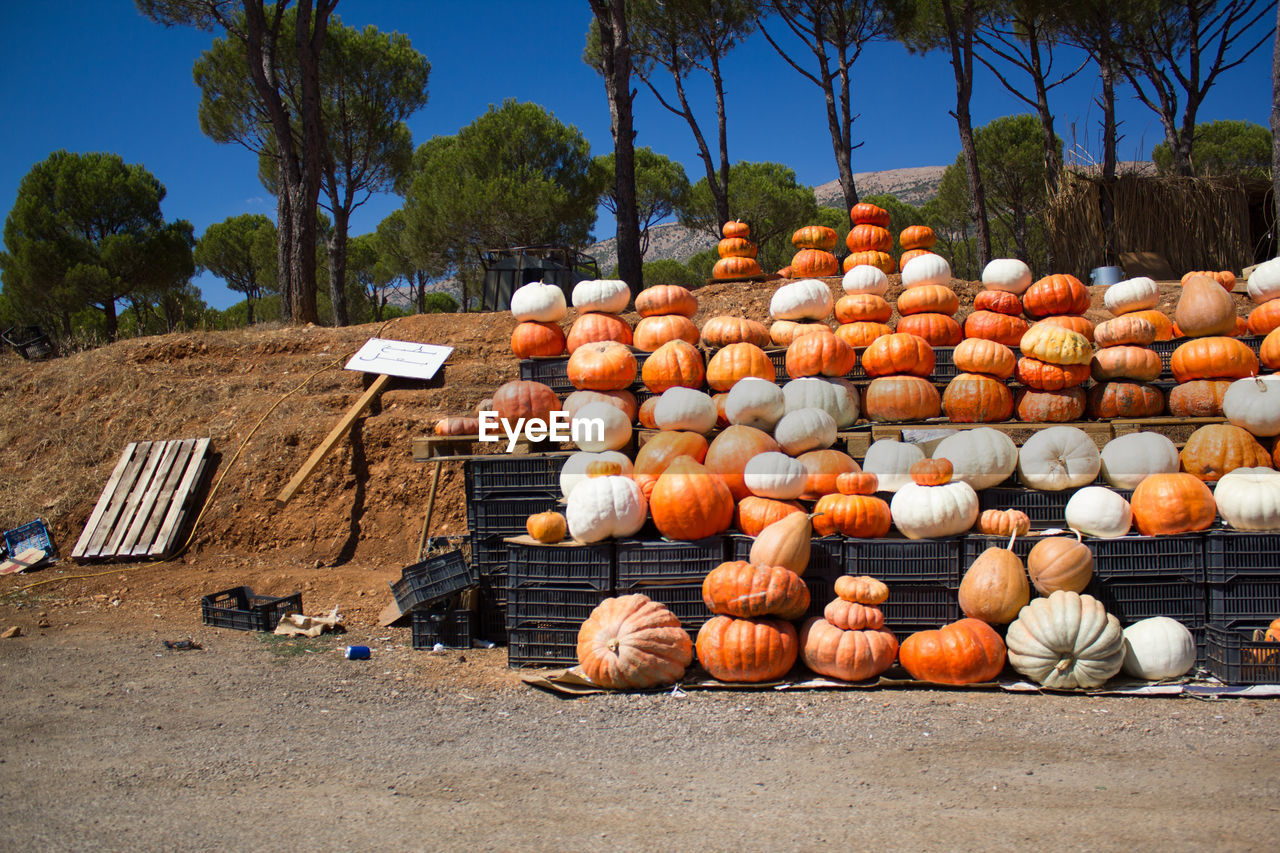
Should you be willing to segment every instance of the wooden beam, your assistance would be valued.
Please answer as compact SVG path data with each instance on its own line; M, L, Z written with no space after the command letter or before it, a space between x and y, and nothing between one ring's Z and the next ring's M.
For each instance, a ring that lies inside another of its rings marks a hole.
M364 412L389 384L392 377L381 373L364 393L342 417L336 425L276 497L278 507L287 504L324 459L347 433L360 415Z

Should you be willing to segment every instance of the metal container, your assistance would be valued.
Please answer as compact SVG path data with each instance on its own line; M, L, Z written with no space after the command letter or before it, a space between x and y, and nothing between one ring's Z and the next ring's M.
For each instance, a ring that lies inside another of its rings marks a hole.
M1124 279L1124 272L1120 267L1114 266L1105 266L1092 269L1091 275L1091 285L1109 286L1118 283Z

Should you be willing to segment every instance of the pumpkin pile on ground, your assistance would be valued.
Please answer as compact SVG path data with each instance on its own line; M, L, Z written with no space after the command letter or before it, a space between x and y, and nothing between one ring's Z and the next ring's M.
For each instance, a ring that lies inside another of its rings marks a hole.
M1081 386L1089 379L1093 350L1088 338L1083 333L1052 323L1040 322L1033 325L1023 336L1019 344L1022 355L1016 365L1016 378L1024 387L1015 398L1015 409L1018 420L1030 422L1067 422L1081 419L1085 411L1086 394ZM1028 289L1028 295L1046 281L1042 280ZM1079 284L1072 276L1052 277L1063 278ZM1064 290L1071 291L1071 283L1061 285Z
M868 265L874 267L887 274L897 272L897 264L889 253L893 242L892 234L889 230L890 216L887 210L868 203L858 203L850 211L852 227L846 238L846 245L850 253L843 261L843 271L847 272L857 265Z
M515 290L511 296L510 309L517 322L511 337L511 349L518 358L528 358L538 356L558 356L563 354L567 347L566 337L559 323L567 316L568 310L563 290L557 284L530 282Z
M950 288L951 272L949 264L944 258L930 252L914 257L904 265L902 273L903 292L898 296L897 307L900 317L896 328L898 332L914 334L924 339L932 346L954 346L964 338L963 330L954 318L959 308L959 296Z
M888 587L874 578L843 576L835 581L836 598L825 606L823 617L815 617L806 622L800 634L800 653L803 663L814 672L831 678L852 682L861 681L878 676L892 665L898 653L898 642L894 634L884 627L884 616L879 606L889 597Z
M797 251L788 267L788 277L795 278L824 277L838 275L841 270L840 263L832 253L838 241L838 236L834 229L820 225L807 225L796 230L792 236L792 242Z
M722 239L718 242L717 251L720 259L714 264L711 277L718 280L737 280L761 275L763 271L755 259L758 251L756 245L749 240L750 230L748 224L738 221L728 221L722 227Z
M703 603L714 615L699 631L696 643L697 658L704 669L719 681L754 683L775 680L789 672L795 663L798 651L797 633L790 621L801 617L808 608L810 599L808 589L797 573L784 566L758 562L735 561L723 563L707 575L702 584Z
M984 290L975 295L974 310L966 319L963 332L966 339L979 339L993 341L1009 347L1016 347L1029 327L1024 317L1021 296L1031 285L1031 272L1025 263L1016 259L995 259L985 266L982 276Z
M874 339L862 353L862 368L871 380L864 393L863 410L869 419L882 422L926 420L941 414L941 398L935 385L926 378L932 373L936 358L933 347L924 338L904 332L897 332Z

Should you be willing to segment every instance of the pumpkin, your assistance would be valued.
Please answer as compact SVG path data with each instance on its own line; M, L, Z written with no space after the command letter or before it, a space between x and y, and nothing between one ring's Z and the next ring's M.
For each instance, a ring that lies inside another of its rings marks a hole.
M1091 596L1059 589L1047 597L1032 600L1009 627L1006 636L1009 662L1017 671L1044 686L1057 689L1087 688L1099 686L1120 671L1125 651L1121 626L1115 616L1107 613L1101 602Z
M1074 276L1066 274L1055 274L1044 277L1032 284L1022 296L1024 309L1031 317L1038 318L1056 315L1080 315L1089 310L1091 302L1088 288Z
M768 329L760 322L740 317L721 316L709 318L701 328L701 339L706 345L717 348L740 342L751 343L759 347L764 347L770 344Z
M833 298L830 288L824 283L812 277L779 286L770 300L770 316L776 320L823 320L832 314Z
M851 372L857 364L859 358L853 348L833 334L810 334L801 336L792 341L786 351L786 369L790 377L824 376L839 377Z
M758 262L752 257L723 257L714 264L712 271L712 278L716 280L738 280L761 276L763 271Z
M717 243L717 252L720 258L740 257L745 258L755 258L758 251L757 246L752 242L744 237L726 237Z
M838 533L848 537L875 539L882 538L888 534L892 524L891 508L885 501L870 494L851 494L838 493L822 495L814 507L813 528L818 535L826 536Z
M658 478L654 486L650 502L650 509L655 524L662 535L672 540L699 540L727 530L732 522L734 498L728 487L716 477L709 476L706 468L690 457L679 457L671 462Z
M864 395L863 410L869 419L880 422L928 420L941 414L941 398L935 386L922 377L895 375L875 378L868 385Z
M884 227L873 224L856 224L849 232L846 238L846 245L850 252L854 253L863 252L888 252L893 244L892 234Z
M964 334L963 329L953 317L940 313L922 313L901 317L897 325L897 332L917 335L933 346L955 346L963 340Z
M511 337L511 349L518 358L557 356L565 353L566 341L564 333L556 322L546 322L526 321L516 325Z
M645 289L635 298L635 310L642 317L665 315L681 315L687 317L693 317L698 309L698 302L695 296L686 288L676 285L655 285Z
M898 270L901 271L912 260L917 257L928 254L936 254L929 250L921 249L905 250L900 256L898 262Z
M759 453L780 450L779 445L769 434L754 428L742 425L732 425L716 436L709 446L705 458L705 465L708 471L719 479L729 488L734 499L740 500L750 495L742 476L748 460Z
M798 619L808 610L811 594L802 579L789 569L776 566L757 566L744 561L723 562L705 576L702 585L702 596L704 604L711 613L742 618L754 618L773 615L788 620Z
M1057 491L1082 486L1093 481L1101 470L1101 456L1097 445L1084 431L1074 427L1058 426L1038 431L1024 442L1019 452L1018 470L1021 482L1028 487L1048 491Z
M1232 331L1227 333L1230 337L1243 337L1250 334L1249 323L1243 318L1237 316L1235 319L1235 327Z
M442 419L436 423L434 430L435 434L441 436L470 436L479 434L479 419L474 417L451 417Z
M576 416L578 412L582 407L591 403L607 403L617 408L626 415L628 421L634 421L637 415L638 407L634 394L627 390L600 391L582 390L571 392L563 402L562 407L571 419Z
M633 332L633 345L641 351L652 352L669 341L682 340L692 344L697 344L700 338L698 329L689 318L678 314L646 316L637 323Z
M827 226L815 225L806 225L796 230L793 234L791 239L794 246L798 249L815 249L830 253L838 243L838 236L835 230Z
M857 470L840 473L836 479L836 492L843 495L872 495L879 490L878 477L872 473Z
M1104 321L1096 325L1094 331L1094 341L1096 346L1103 348L1124 346L1148 347L1156 340L1156 329L1150 320L1132 315L1128 315Z
M775 451L759 454L748 461L744 468L743 478L748 489L756 496L785 500L799 498L804 492L808 474L804 465L797 460L780 452Z
M927 253L913 258L904 265L901 272L903 288L910 288L927 285L949 285L952 276L950 266L946 259L933 253Z
M842 279L842 287L847 295L862 294L884 297L889 288L889 281L885 272L875 266L863 264L852 267L845 272Z
M989 682L998 677L1004 665L1006 650L1005 643L990 625L977 619L965 618L937 629L913 633L903 641L899 650L899 661L911 676L920 681L957 685Z
M933 453L933 459L946 459L953 465L953 479L966 482L976 490L987 489L1004 481L1016 470L1018 461L1018 448L1006 433L986 427L971 429L955 430L937 444Z
M1089 364L1093 356L1093 349L1088 340L1082 334L1050 324L1035 324L1023 336L1019 344L1023 356L1058 365Z
M1185 626L1170 617L1155 616L1134 623L1123 630L1124 659L1122 665L1123 672L1131 677L1152 681L1178 678L1190 671L1195 664L1197 656L1196 644L1190 630Z
M530 282L516 289L512 294L510 301L510 311L518 322L556 323L567 315L568 311L564 292L558 285L539 282Z
M874 606L880 605L888 599L889 591L887 585L875 578L868 576L858 576L842 575L835 580L833 587L834 592L840 599L851 602Z
M1236 380L1228 388L1222 399L1222 412L1231 424L1242 428L1256 436L1270 437L1280 435L1280 375ZM1280 301L1271 300L1279 305Z
M860 472L860 467L852 457L841 451L830 449L816 449L801 454L796 458L805 468L807 474L804 493L799 497L805 500L815 500L825 495L837 492L839 477Z
M840 325L835 331L836 335L852 347L861 348L868 346L876 339L893 333L892 329L884 323L866 322L855 322Z
M1062 423L1080 420L1085 411L1086 395L1082 388L1078 387L1059 391L1047 391L1023 390L1015 395L1015 413L1018 420L1031 423Z
M857 388L848 380L837 378L815 377L803 377L789 380L782 389L786 413L806 408L822 409L832 416L838 428L848 427L857 420L859 413L859 400Z
M636 359L627 346L615 341L601 341L579 345L569 357L567 365L568 379L575 388L593 390L612 390L623 389L635 382L637 369Z
M799 409L786 413L775 426L773 435L783 452L795 456L810 450L829 447L835 443L837 435L837 428L834 420L830 414L823 410L811 408Z
M1141 382L1155 381L1160 375L1163 368L1160 356L1151 349L1135 346L1112 346L1095 351L1090 367L1091 376L1098 382L1125 379Z
M617 464L619 474L623 476L632 476L633 468L631 460L623 453L616 451L603 451L599 452L579 451L568 456L562 464L558 480L561 493L566 499L576 486L588 478L587 470L594 462L608 462Z
M1093 322L1082 316L1072 315L1054 315L1037 320L1035 324L1047 324L1074 331L1082 335L1089 341L1093 341L1095 328Z
M926 486L911 482L902 486L893 496L890 506L894 526L908 539L930 539L961 534L973 526L978 516L978 498L972 487L963 482L953 482L935 486Z
M895 492L911 481L909 471L912 465L925 457L924 452L916 445L889 439L879 439L871 444L863 460L862 467L865 472L875 474L878 478L880 490L887 492Z
M1219 480L1213 494L1217 511L1228 525L1237 530L1271 531L1280 529L1280 473L1271 468L1258 466L1254 468L1237 468L1226 474Z
M571 354L579 347L589 343L614 341L627 346L631 345L633 338L631 328L625 320L613 314L597 313L584 313L577 318L571 326L566 339L566 349Z
M795 629L790 623L774 617L755 619L739 619L727 616L714 616L699 629L696 644L697 659L705 670L716 680L734 683L758 683L779 679L791 670L798 655L798 637Z
M1088 389L1086 403L1086 412L1090 417L1102 419L1125 418L1146 418L1160 415L1165 409L1165 398L1161 389L1151 385L1123 382L1106 382Z
M1015 294L1006 291L994 290L986 290L978 292L974 299L974 311L988 311L1013 316L1020 316L1023 310L1020 298Z
M725 415L731 424L742 424L771 432L785 412L785 403L783 390L773 383L756 377L747 377L737 382L728 393L725 403Z
M787 515L798 512L804 512L804 508L797 502L793 501L781 501L753 496L749 496L736 503L734 525L745 534L755 537L767 526Z
M1176 380L1181 383L1197 379L1237 379L1257 374L1259 365L1257 357L1247 345L1234 338L1217 336L1192 339L1178 346L1171 356L1170 367Z
M768 355L759 347L754 344L743 342L728 345L717 351L707 363L706 372L707 384L716 391L729 391L738 380L750 376L764 379L772 383L776 377L776 370Z
M1204 276L1193 276L1184 282L1174 315L1174 319L1183 334L1193 338L1225 335L1234 330L1236 315L1234 298L1213 280Z
M1247 331L1254 335L1265 336L1280 326L1280 304L1275 300L1270 300L1256 308L1250 313L1247 322Z
M637 420L643 428L656 430L657 426L653 416L659 397L648 397L640 406L637 416Z
M1030 327L1022 317L978 309L967 316L962 330L965 338L983 339L996 342L1008 347L1017 347Z
M1019 382L1029 388L1039 391L1059 391L1080 386L1089 379L1091 367L1087 364L1055 364L1024 356L1017 361L1016 377Z
M816 249L801 249L794 255L789 268L789 277L825 277L838 275L840 271L840 263L833 253Z
M855 225L862 224L870 224L887 228L890 221L890 215L887 210L871 203L860 202L852 207L850 213L851 220Z
M1166 341L1174 339L1173 323L1171 319L1161 311L1154 309L1148 309L1131 313L1124 316L1136 319L1143 319L1153 324L1156 332L1155 341Z
M865 265L872 266L887 274L897 272L897 264L889 253L878 251L864 251L850 253L843 261L842 268L846 273L855 267Z
M1280 258L1275 258L1267 261L1255 267L1246 282L1246 287L1249 298L1256 303L1261 304L1280 297Z
M1021 295L1029 288L1032 282L1032 274L1026 263L1019 259L993 259L984 267L981 278L983 284L986 289L1009 292L1015 295Z
M827 333L833 330L823 321L802 321L778 320L771 324L769 331L770 342L777 346L785 347L801 336L814 333Z
M548 511L540 513L531 514L526 520L526 531L528 535L539 542L549 544L561 542L566 536L568 531L567 522L564 516L558 512Z
M549 422L552 412L561 410L561 402L553 390L544 384L529 380L514 380L504 384L494 391L493 399L493 410L501 420L509 421L513 425L520 419L534 419Z
M597 605L578 630L577 657L582 674L590 681L607 689L630 690L645 689L680 681L693 658L693 643L675 615L666 607L642 594L632 594L606 599Z
M1225 395L1231 384L1230 380L1193 380L1175 386L1170 390L1167 403L1170 414L1177 417L1222 417L1222 405Z
M1172 535L1203 530L1211 526L1216 516L1216 506L1213 494L1203 481L1188 472L1152 474L1143 479L1134 490L1130 500L1135 524L1142 535Z
M1094 562L1093 555L1089 548L1081 541L1077 531L1077 538L1061 537L1049 537L1040 539L1027 555L1027 567L1032 583L1041 594L1046 596L1057 590L1083 591L1092 579Z
M575 540L587 543L630 536L638 532L647 518L648 504L638 484L626 475L588 477L577 484L567 496L565 514L569 535Z
M1003 510L990 509L982 512L979 517L975 528L979 534L1006 537L1017 535L1025 535L1029 533L1031 524L1028 516L1022 511L1013 509Z
M842 324L857 322L868 322L883 323L892 317L893 308L883 297L872 293L848 293L835 302L834 311L836 319Z
M966 570L958 591L959 605L965 616L991 624L1007 624L1017 618L1019 611L1030 601L1030 589L1023 561L1012 551L1012 537L1008 547L990 547L983 551Z
M619 408L611 403L601 402L593 402L580 407L570 420L571 433L573 440L581 450L595 452L619 450L629 444L633 433L631 419Z
M922 285L905 290L897 299L897 309L900 315L905 316L924 313L937 313L952 316L959 310L959 298L951 288L944 285Z
M652 437L640 448L635 457L634 470L631 475L641 487L647 499L650 496L658 478L674 460L682 456L689 456L699 463L703 462L708 451L708 443L705 437L695 432L675 431L666 431Z
M909 473L913 483L923 486L940 486L951 482L954 470L950 460L943 458L936 459L926 458L918 461L911 466Z
M932 248L936 242L936 236L930 227L922 225L912 225L902 230L899 235L899 243L904 250L927 249Z
M1169 438L1159 433L1149 432L1137 432L1117 437L1107 442L1100 454L1102 477L1115 488L1132 490L1145 478L1153 474L1178 472L1180 463L1177 449Z
M1103 295L1105 308L1117 317L1156 308L1159 302L1159 288L1155 281L1148 277L1137 277L1118 282L1106 288Z
M1007 379L1014 374L1017 360L1012 350L1006 345L993 340L968 337L956 346L952 354L955 367L962 372L980 374L999 379Z
M711 397L704 392L679 386L675 386L663 392L654 410L654 420L659 430L679 430L705 434L714 429L718 419L717 407Z
M935 354L932 347L922 338L908 333L895 333L875 339L864 351L861 360L863 371L872 378L885 376L908 375L926 377L932 373L935 365Z
M881 627L852 630L844 630L825 619L816 617L806 622L800 634L800 658L809 669L820 675L845 681L856 682L876 677L890 667L898 653L899 645L893 633Z
M1233 272L1229 271L1189 271L1182 276L1180 283L1184 286L1192 277L1204 277L1212 280L1221 286L1225 291L1229 292L1234 289L1236 282L1236 278Z
M625 311L631 298L630 290L625 281L613 279L582 280L574 286L572 293L572 305L582 314L593 312L609 314L618 314Z
M735 237L747 238L750 233L750 228L748 224L739 220L729 220L724 223L721 228L722 236L726 238Z
M662 344L645 360L640 372L641 379L646 388L654 394L660 394L672 387L700 388L705 378L705 369L701 352L688 341L677 339Z
M750 549L748 560L752 565L782 566L800 575L804 574L810 558L813 528L808 513L786 514L768 526L757 535Z
M1065 519L1068 527L1091 537L1111 539L1126 535L1130 530L1132 519L1131 507L1124 497L1102 486L1087 486L1074 493L1065 506Z
M950 380L942 396L942 409L948 419L956 423L982 423L1009 420L1013 412L1013 394L1004 383L991 377L978 374L961 373Z
M1231 424L1209 424L1196 429L1187 440L1179 456L1183 470L1207 482L1215 482L1228 472L1237 468L1270 467L1270 453L1247 431Z

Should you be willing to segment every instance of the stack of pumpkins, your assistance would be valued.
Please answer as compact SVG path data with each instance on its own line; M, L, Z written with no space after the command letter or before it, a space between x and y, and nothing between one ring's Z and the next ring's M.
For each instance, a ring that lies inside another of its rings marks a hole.
M734 220L726 222L722 227L722 239L718 242L717 250L720 258L713 267L712 278L719 280L739 280L761 275L762 269L756 260L757 246L749 240L750 228L746 223Z
M787 269L784 277L795 278L823 277L839 275L841 269L840 263L832 252L839 241L837 233L829 227L818 225L808 225L800 228L793 233L792 241L797 251Z
M1165 407L1164 393L1152 383L1158 378L1163 368L1160 357L1150 346L1155 341L1156 329L1148 319L1123 314L1098 324L1094 331L1094 342L1097 349L1090 364L1091 375L1096 383L1087 393L1087 411L1090 417L1100 419L1153 417L1161 414Z
M805 622L800 635L800 654L805 665L815 673L844 681L857 682L878 676L892 665L898 653L898 641L894 634L884 627L884 617L879 605L888 599L889 589L885 584L871 577L842 576L836 579L834 586L837 597L825 606L823 617L816 617Z
M847 273L856 266L863 265L873 266L887 274L897 272L897 264L889 253L893 243L893 237L888 228L891 219L888 211L873 204L860 203L851 208L850 215L853 226L845 241L850 253L843 261L843 271Z
M941 411L941 398L935 385L928 379L934 368L936 356L933 347L922 337L901 331L875 338L862 353L862 369L871 380L864 392L863 411L870 420L884 422L925 420L939 415Z
M950 380L942 396L942 408L948 419L956 423L985 423L1010 420L1014 406L1013 395L1006 382L1015 372L1017 359L1012 349L1003 343L980 337L967 337L956 346L953 352L953 362L959 373ZM979 300L985 293L1002 293L998 291L984 291L979 294Z
M567 335L567 350L571 354L581 345L594 342L613 341L629 346L633 343L632 327L620 315L626 310L631 298L629 286L622 280L599 279L582 281L575 285L572 294L572 303L578 314Z
M1022 298L1024 311L1039 324L1054 325L1080 333L1092 342L1094 328L1092 323L1084 316L1091 306L1091 296L1087 287L1076 277L1068 274L1053 274L1038 280L1025 291Z
M1175 311L1175 318L1179 331L1189 339L1174 350L1170 360L1170 367L1178 385L1170 394L1169 405L1171 413L1177 416L1221 416L1223 398L1232 380L1254 375L1258 372L1258 358L1248 346L1234 337L1237 313L1234 297L1215 280L1206 276L1190 276L1184 284Z
M1015 259L994 259L984 269L982 275L984 290L978 293L974 301L974 310L966 319L964 326L965 339L983 339L997 342L1007 347L1016 347L1030 326L1023 317L1022 295L1031 286L1032 276L1029 267L1022 261Z
M929 252L914 257L905 264L902 273L903 290L897 301L897 309L900 317L895 330L916 335L935 347L956 345L964 338L964 331L954 317L959 308L959 298L950 286L951 270L947 261L939 255Z
M769 311L773 322L769 330L770 340L777 346L787 347L798 337L815 332L832 332L826 321L832 314L833 298L830 288L820 280L809 278L783 284L772 294Z
M810 593L800 576L790 569L780 566L757 565L744 561L725 562L707 574L702 586L703 603L714 616L699 629L696 641L697 660L711 676L722 682L753 683L777 680L788 673L796 661L799 647L796 628L790 623L802 617L809 607Z
M936 242L936 236L930 227L922 225L912 225L902 230L899 235L899 243L903 251L899 259L899 270L903 269L909 261L920 255L931 253L932 248Z
M636 297L635 309L640 318L633 332L633 343L636 349L651 353L669 341L682 340L692 345L698 344L700 337L699 330L692 320L698 309L698 300L688 289L677 285L658 285L647 288Z
M561 356L566 350L566 337L559 323L568 313L565 295L558 285L547 283L531 282L515 290L510 301L510 309L517 322L510 341L513 353L520 358Z
M1248 320L1248 330L1251 334L1266 336L1270 339L1277 328L1280 328L1280 258L1276 258L1257 266L1247 280L1247 290L1249 297L1257 306L1250 314ZM1268 364L1268 368L1275 369L1276 365ZM1280 338L1275 339L1280 344Z
M1024 387L1015 398L1015 409L1019 420L1034 422L1062 422L1079 420L1085 412L1086 394L1081 386L1089 379L1093 352L1091 342L1094 327L1083 315L1090 305L1089 290L1077 279L1071 275L1057 274L1043 278L1030 286L1023 296L1024 309L1033 316L1043 318L1031 326L1020 341L1021 356L1016 365L1016 378Z
M845 295L835 303L835 316L841 324L836 330L837 335L851 346L859 348L868 346L874 339L890 334L893 330L886 324L894 311L885 298L889 288L889 281L885 272L874 266L863 264L850 267L841 280Z

